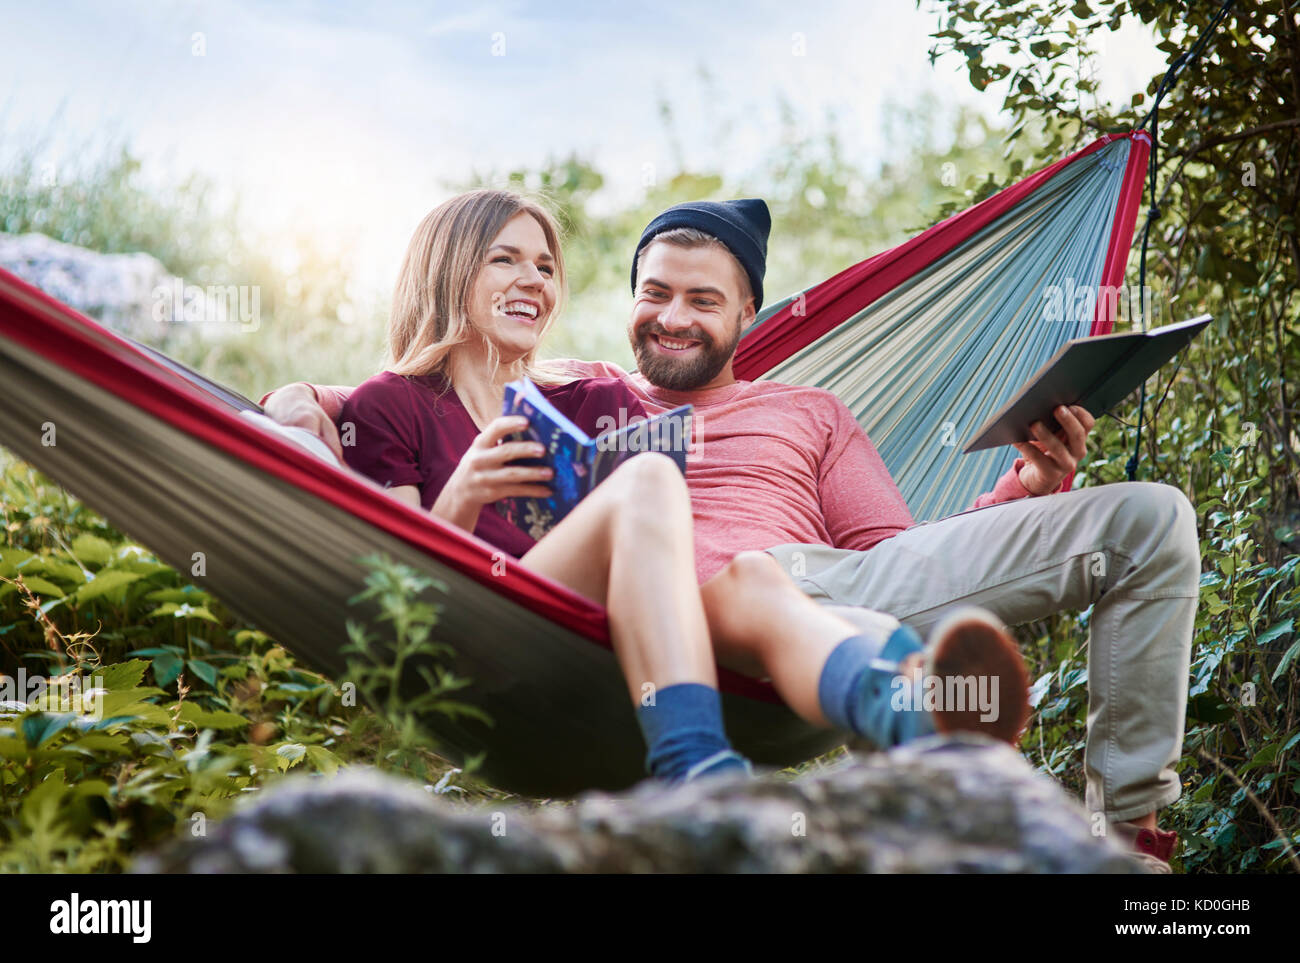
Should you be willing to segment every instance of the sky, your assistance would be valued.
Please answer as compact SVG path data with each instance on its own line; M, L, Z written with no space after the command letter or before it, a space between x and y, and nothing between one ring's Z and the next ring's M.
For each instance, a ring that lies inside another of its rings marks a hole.
M647 179L675 170L674 145L666 135L659 104L670 104L682 158L689 168L719 167L732 179L746 175L779 125L777 105L783 98L813 131L833 112L847 150L865 164L883 158L882 111L888 103L911 103L928 90L947 104L966 102L993 115L1001 98L971 89L959 58L928 62L929 33L938 27L935 8L908 0L814 0L736 3L482 2L397 2L80 0L52 3L0 0L4 52L0 60L0 151L48 137L47 161L65 170L91 145L117 138L130 144L156 178L201 172L243 197L253 230L270 237L287 231L311 235L326 246L351 246L361 278L378 282L391 275L419 218L474 172L502 172L577 152L604 172L608 185L597 203L612 206L635 198ZM1102 93L1124 101L1165 63L1148 34L1135 25L1099 42Z

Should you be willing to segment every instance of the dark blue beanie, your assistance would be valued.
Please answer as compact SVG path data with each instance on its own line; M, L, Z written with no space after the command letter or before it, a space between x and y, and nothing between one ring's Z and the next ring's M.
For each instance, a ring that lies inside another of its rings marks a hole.
M641 236L634 255L631 277L632 288L635 293L637 277L637 262L642 249L658 234L676 228L694 228L717 238L736 258L748 276L755 301L755 310L762 307L766 249L771 222L769 209L763 199L747 198L721 202L689 202L671 207L652 220Z

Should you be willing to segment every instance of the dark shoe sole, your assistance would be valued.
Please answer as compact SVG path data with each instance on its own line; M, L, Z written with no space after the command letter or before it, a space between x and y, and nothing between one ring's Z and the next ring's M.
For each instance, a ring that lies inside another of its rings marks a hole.
M1018 647L999 619L985 609L967 605L945 617L934 627L927 653L925 673L943 684L943 697L932 713L935 728L938 733L976 732L1017 746L1029 715L1029 683L1027 670ZM981 711L978 698L969 698L971 692L985 695L988 713ZM974 681L974 686L948 683L955 677ZM996 683L996 699L992 700L994 679ZM983 718L986 714L997 718Z

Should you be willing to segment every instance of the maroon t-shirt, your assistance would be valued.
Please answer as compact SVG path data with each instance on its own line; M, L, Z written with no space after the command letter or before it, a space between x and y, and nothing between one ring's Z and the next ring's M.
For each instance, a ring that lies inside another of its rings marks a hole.
M423 509L429 510L480 430L442 375L403 376L384 371L366 380L349 396L337 421L344 432L350 422L354 427L354 443L343 447L347 465L386 487L417 485ZM602 416L612 417L618 425L646 416L640 400L618 378L587 378L561 385L540 387L550 403L592 438L610 426L598 423ZM489 506L483 507L473 534L520 558L536 542Z

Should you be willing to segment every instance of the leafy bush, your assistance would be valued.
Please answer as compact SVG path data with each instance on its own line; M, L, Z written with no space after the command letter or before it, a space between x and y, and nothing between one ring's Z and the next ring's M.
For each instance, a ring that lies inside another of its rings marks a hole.
M0 664L12 688L25 677L49 679L47 690L30 700L23 691L0 707L0 872L120 871L135 853L179 832L200 834L242 795L257 791L293 768L329 774L345 763L364 762L417 775L472 799L494 794L435 756L432 744L412 726L413 712L467 711L444 697L467 683L435 665L431 677L439 687L431 700L384 702L398 726L341 699L335 682L306 668L266 635L233 619L216 599L194 586L32 469L0 452L0 494L4 537L0 544ZM405 657L448 655L430 636L437 611L415 598L428 584L411 571L374 558L375 570L359 598L379 595L384 619L396 626L394 645ZM360 651L382 658L382 644L369 629L352 626ZM362 666L354 685L370 692L381 670Z
M946 1L931 56L964 57L972 86L1002 95L1004 112L1017 131L1052 120L1046 154L1056 155L1107 131L1128 130L1142 121L1162 78L1120 105L1103 103L1090 65L1093 45L1127 17L1148 25L1171 62L1206 35L1204 54L1183 72L1160 106L1160 154L1147 274L1157 324L1208 311L1216 320L1187 351L1181 363L1156 375L1148 398L1099 423L1076 485L1123 481L1139 414L1144 419L1141 477L1178 486L1198 508L1203 588L1194 631L1185 752L1178 766L1186 792L1160 820L1184 838L1183 869L1219 872L1300 871L1300 766L1293 751L1300 739L1297 699L1296 569L1300 548L1300 439L1293 427L1297 316L1300 312L1300 233L1296 219L1300 132L1293 75L1295 14L1284 7L1237 3L1212 32L1209 24L1221 4L1161 4L1145 0L1011 0L998 6ZM1039 666L1038 711L1026 745L1042 766L1079 791L1086 682L1084 618L1062 616L1022 630Z

